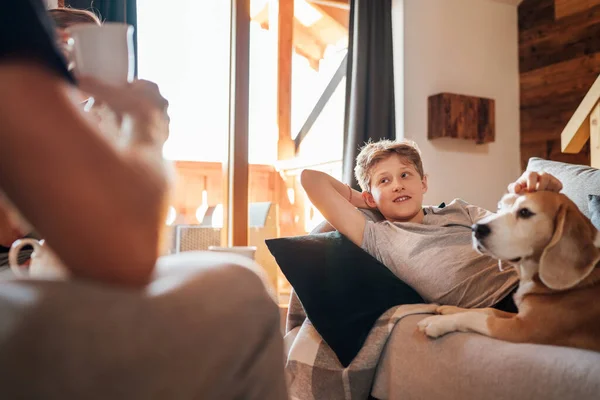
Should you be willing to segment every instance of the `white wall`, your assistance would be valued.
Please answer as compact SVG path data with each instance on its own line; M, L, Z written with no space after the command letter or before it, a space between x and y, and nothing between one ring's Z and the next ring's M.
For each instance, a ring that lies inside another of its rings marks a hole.
M58 7L58 0L46 0L47 8L50 9Z
M427 204L436 204L459 197L471 203L493 210L508 184L520 174L518 40L517 9L515 5L489 0L394 0L393 10L394 32L394 48L398 117L398 136L416 141L422 150L425 171L429 174L429 191L425 198ZM495 99L496 109L496 142L484 145L476 145L472 142L458 139L445 139L427 140L427 97L442 92L448 92Z

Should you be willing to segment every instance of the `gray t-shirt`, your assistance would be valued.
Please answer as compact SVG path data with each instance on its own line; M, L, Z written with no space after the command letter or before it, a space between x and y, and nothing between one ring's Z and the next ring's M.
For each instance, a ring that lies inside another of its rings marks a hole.
M362 248L385 265L398 277L412 287L427 301L447 305L454 305L468 308L493 306L518 285L518 276L514 268L506 267L504 271L500 271L497 260L480 254L473 249L471 231L462 227L443 227L449 223L458 223L470 225L492 213L488 211L469 204L460 199L456 199L444 208L426 207L423 223L405 223L385 221L377 222L367 221L364 233Z

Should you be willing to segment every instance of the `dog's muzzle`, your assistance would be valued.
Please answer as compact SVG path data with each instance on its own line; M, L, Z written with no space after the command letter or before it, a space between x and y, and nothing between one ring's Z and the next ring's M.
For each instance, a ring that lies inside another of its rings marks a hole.
M484 239L488 237L492 233L491 229L488 224L474 224L472 227L472 233L474 240L474 245L477 251L478 251L482 254L490 254L489 250L485 247ZM513 259L508 260L509 262L514 263L521 261L521 256ZM500 258L498 258L500 270L503 271L503 270Z
M471 228L472 232L473 242L473 246L475 250L482 254L486 254L487 250L483 243L483 239L488 236L492 232L488 225L484 224L473 224Z

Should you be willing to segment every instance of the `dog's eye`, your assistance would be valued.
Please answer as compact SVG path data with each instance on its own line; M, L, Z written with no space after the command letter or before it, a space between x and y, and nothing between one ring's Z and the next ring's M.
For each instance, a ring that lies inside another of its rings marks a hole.
M526 219L531 217L535 215L535 214L530 211L530 210L526 208L523 208L518 211L518 216L521 218Z

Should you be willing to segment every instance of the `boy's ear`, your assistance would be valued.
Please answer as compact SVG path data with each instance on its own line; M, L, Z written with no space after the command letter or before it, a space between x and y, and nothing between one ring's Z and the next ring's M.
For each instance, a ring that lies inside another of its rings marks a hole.
M425 194L427 192L428 188L428 186L427 175L424 175L422 179L422 189L423 189L422 193Z
M372 208L376 208L377 206L371 193L363 191L361 194L362 194L363 199L368 206Z

